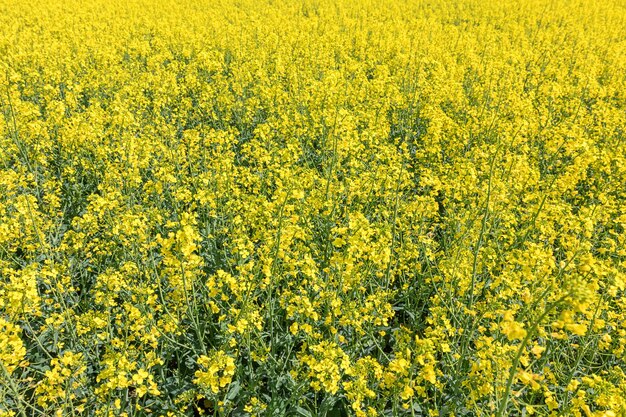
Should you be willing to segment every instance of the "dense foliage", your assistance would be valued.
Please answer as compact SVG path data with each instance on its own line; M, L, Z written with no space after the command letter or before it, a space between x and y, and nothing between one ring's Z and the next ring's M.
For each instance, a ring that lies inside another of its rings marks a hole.
M617 417L626 414L626 3L616 0L459 0L273 0L0 0L0 416L442 416L506 416L531 415Z

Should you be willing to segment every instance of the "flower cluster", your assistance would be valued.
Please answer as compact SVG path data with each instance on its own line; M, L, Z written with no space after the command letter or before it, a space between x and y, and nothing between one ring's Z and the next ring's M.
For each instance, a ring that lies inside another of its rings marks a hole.
M209 390L216 394L223 388L227 386L231 382L236 369L234 359L222 351L218 351L210 356L203 355L198 358L198 364L202 369L195 371L195 376L194 383L203 389Z

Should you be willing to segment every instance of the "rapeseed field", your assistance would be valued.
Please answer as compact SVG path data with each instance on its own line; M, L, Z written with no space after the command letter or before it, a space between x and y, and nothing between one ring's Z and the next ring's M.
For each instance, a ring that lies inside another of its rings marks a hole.
M321 417L549 416L626 417L626 3L622 0L80 0L0 0L0 417L278 416Z

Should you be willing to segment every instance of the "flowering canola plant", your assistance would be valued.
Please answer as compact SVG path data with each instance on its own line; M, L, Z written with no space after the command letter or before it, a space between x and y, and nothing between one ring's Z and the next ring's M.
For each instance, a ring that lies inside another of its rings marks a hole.
M626 415L626 11L623 0L456 0L292 0L0 0L0 416L329 416L553 416L616 417Z

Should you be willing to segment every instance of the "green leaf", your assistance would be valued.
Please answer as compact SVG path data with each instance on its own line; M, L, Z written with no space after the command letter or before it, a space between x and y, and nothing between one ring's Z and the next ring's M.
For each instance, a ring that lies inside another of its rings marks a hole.
M305 417L312 417L312 416L311 412L301 407L297 406L295 409L298 414Z
M234 382L230 384L230 388L226 396L226 400L233 401L237 396L240 390L241 386L239 382L237 381Z

